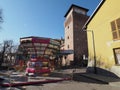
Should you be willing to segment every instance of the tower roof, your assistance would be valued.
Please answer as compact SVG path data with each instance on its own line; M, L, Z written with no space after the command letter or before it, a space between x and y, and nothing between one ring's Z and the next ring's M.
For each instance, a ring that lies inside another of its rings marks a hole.
M70 11L73 7L77 7L77 8L85 10L87 13L89 9L85 8L72 4L64 16L65 18L67 16Z

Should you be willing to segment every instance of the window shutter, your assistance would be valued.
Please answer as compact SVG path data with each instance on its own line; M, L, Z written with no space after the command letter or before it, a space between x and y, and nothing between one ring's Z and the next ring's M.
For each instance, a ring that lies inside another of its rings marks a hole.
M120 19L119 17L116 21L117 24L117 28L120 29Z
M119 38L120 36L120 29L119 31Z
M112 31L116 30L115 21L112 21L111 24Z
M116 28L115 21L113 21L111 22L111 26L113 37L113 39L117 39L117 35Z
M113 36L113 39L117 39L117 32L112 32Z

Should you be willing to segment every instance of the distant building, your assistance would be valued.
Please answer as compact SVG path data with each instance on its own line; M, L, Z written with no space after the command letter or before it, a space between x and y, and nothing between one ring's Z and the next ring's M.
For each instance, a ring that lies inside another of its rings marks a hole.
M119 6L120 0L101 0L100 4L98 6L95 10L91 17L89 19L84 26L84 30L85 28L87 30L88 40L89 57L88 64L88 71L93 72L95 66L98 74L103 74L109 76L119 76L120 78L120 12L120 4ZM93 39L94 41L94 48L93 45ZM92 34L93 32L94 36L93 38ZM95 48L95 52L94 54L94 50ZM96 62L96 63L93 62L97 61Z
M73 54L70 54L65 57L66 61L65 59L67 65L70 65L71 62L75 64L79 64L79 66L82 61L83 57L84 54L87 58L88 54L87 39L87 33L82 31L82 28L86 21L88 20L89 16L87 16L88 9L78 6L74 5L71 5L67 12L66 13L64 17L65 17L64 27L65 29L65 39L64 50L73 51Z

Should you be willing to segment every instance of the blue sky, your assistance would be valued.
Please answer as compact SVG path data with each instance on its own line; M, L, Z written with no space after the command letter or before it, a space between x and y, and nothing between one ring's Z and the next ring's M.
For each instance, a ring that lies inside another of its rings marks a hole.
M71 4L75 4L82 7L89 9L88 15L91 15L93 11L96 7L100 1L101 0L0 0L0 8L4 9L3 10L3 16L4 22L5 23L1 24L2 29L0 31L0 43L4 41L2 40L13 40L14 42L19 44L19 40L21 37L34 36L46 37L55 38L59 38L64 37L64 20L65 20L64 16L67 11L71 5Z

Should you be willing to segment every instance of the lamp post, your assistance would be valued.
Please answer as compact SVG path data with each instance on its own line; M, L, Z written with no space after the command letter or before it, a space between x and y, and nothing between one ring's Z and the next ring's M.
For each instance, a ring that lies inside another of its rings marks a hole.
M82 30L84 31L93 33L92 34L92 38L93 48L94 60L94 73L97 74L96 63L96 56L95 45L94 34L93 30Z

